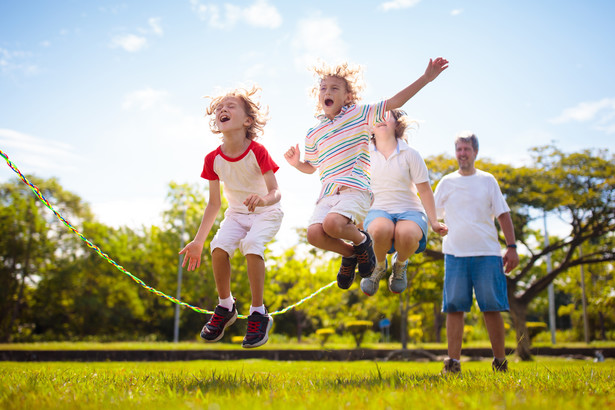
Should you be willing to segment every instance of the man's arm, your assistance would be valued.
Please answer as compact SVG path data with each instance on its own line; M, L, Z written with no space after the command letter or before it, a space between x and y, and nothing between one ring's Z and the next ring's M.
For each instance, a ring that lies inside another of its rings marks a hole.
M516 246L515 242L516 242L513 224L512 219L509 212L501 213L497 218L503 233L506 241L507 247L506 252L503 258L503 262L506 274L508 273L518 266L519 262L519 258L517 253ZM514 245L514 248L507 245Z
M448 61L443 58L439 57L434 60L430 59L428 66L423 75L410 85L391 98L387 100L386 106L386 110L391 110L402 107L405 103L420 91L423 87L436 78L443 71L448 67Z

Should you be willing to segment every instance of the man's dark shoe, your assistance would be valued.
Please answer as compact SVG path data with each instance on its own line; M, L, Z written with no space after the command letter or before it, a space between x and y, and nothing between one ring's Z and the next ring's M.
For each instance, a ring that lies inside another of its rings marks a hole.
M507 359L505 359L501 362L497 359L495 357L492 363L492 368L494 372L507 372L508 370L508 363Z
M345 290L350 288L354 281L357 262L357 258L353 256L354 257L342 257L341 265L337 275L337 281L338 287Z
M273 323L273 318L267 313L264 315L258 312L255 312L248 316L247 330L246 335L243 340L242 347L247 348L255 348L264 345L268 340L268 335Z
M369 234L364 231L360 231L366 236L366 240L362 244L354 246L355 253L357 257L359 275L363 278L369 277L373 272L376 265L376 258L373 249L372 240Z
M235 322L237 318L237 311L234 303L231 311L219 305L215 309L213 314L203 328L200 335L205 340L211 342L218 342L224 335L224 330Z
M442 375L452 375L459 374L461 373L461 369L460 362L456 360L450 359L452 358L448 358L444 360L444 366L441 372Z

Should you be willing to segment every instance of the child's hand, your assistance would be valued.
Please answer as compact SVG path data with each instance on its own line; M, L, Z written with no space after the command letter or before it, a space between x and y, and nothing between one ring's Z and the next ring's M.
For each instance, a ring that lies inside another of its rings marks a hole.
M448 67L448 60L443 58L439 57L434 60L430 59L428 66L424 74L428 81L432 81L443 71Z
M265 205L265 203L264 199L260 196L256 194L250 194L243 203L246 206L250 212L254 211L256 207Z
M294 167L298 166L300 162L300 153L299 146L297 143L295 147L291 146L289 150L284 154L284 156L288 163Z
M182 267L186 267L186 264L188 264L187 270L192 271L200 267L202 250L203 250L203 244L195 243L194 241L190 241L179 253L180 255L184 255Z
M444 224L440 222L435 222L437 223L431 224L431 226L433 231L443 237L444 236L446 236L448 232L448 227Z

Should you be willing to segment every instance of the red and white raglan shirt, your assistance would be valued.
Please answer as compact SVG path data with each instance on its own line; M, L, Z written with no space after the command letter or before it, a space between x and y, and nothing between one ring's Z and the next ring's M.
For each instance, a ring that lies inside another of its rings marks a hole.
M246 214L262 213L272 209L281 209L280 202L264 207L256 207L252 213L243 203L249 195L254 193L263 196L267 195L268 191L263 175L270 170L275 173L279 168L273 160L264 146L252 140L245 152L238 157L232 158L225 155L219 147L206 156L201 177L208 180L220 180L224 186L224 194L228 202L228 210L239 213Z

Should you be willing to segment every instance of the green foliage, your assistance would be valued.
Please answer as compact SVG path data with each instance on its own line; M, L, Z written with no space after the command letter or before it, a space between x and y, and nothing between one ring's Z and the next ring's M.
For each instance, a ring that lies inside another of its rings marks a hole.
M528 329L530 338L532 339L537 335L542 332L548 330L548 326L546 323L542 322L532 322L528 321L526 324L527 328Z
M546 286L554 281L564 304L569 306L565 316L572 326L571 333L579 339L583 331L580 266L584 265L589 324L592 339L612 339L615 325L615 277L613 273L615 217L615 169L613 156L604 150L588 150L568 155L548 145L531 150L533 163L522 167L499 164L483 159L476 166L495 175L510 206L520 249L521 266L507 276L512 322L518 336L527 330L524 319L546 320ZM21 181L13 180L0 186L0 284L0 341L89 340L172 340L175 305L145 290L94 253L75 235L64 227ZM318 340L317 329L330 328L336 331L329 340L351 336L343 334L345 323L359 320L377 324L383 317L391 320L390 333L394 340L427 343L441 340L444 317L440 312L443 272L441 238L430 232L427 252L411 256L408 270L409 288L400 295L391 294L384 280L377 294L370 298L362 294L357 282L347 291L332 287L287 313L275 317L274 334L284 339L308 337ZM53 205L86 236L117 262L152 287L174 297L177 291L178 251L197 231L207 199L203 188L171 182L161 225L134 229L109 227L95 220L87 204L75 195L62 189L56 180L29 177ZM341 258L307 245L304 239L296 246L288 247L280 255L266 253L265 303L270 311L283 309L335 280ZM193 272L183 271L181 300L211 310L218 302L208 246L222 219L221 211L206 241L201 267ZM251 298L244 257L238 253L231 258L233 294L237 297L240 313L246 313ZM549 237L550 245L545 248L543 233L535 227L542 217L542 210L547 210L569 225L570 235ZM187 309L181 309L180 339L194 341L207 317ZM453 157L442 155L426 159L433 182L458 168ZM480 313L466 316L466 323L474 329L468 341L485 340L486 334ZM245 327L240 323L228 329L229 336L243 336ZM552 255L553 271L548 273L543 262L546 255ZM300 237L305 238L305 229L299 229Z

